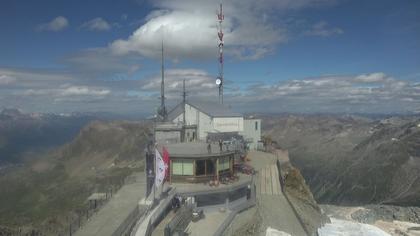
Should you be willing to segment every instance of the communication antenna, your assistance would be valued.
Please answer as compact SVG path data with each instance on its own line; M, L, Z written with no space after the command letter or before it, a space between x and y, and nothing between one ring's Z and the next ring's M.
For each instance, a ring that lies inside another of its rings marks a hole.
M216 80L216 85L218 85L219 91L219 103L220 101L223 105L223 90L224 78L223 71L224 67L223 50L224 43L223 39L224 33L223 35L222 23L224 19L223 9L222 4L222 2L220 2L220 8L218 13L217 16L219 24L218 29L218 38L219 58L219 74Z
M185 78L183 81L183 91L182 95L183 99L183 124L186 125L186 113L185 109L186 101L187 94L185 84Z
M164 76L164 45L163 40L162 38L161 53L161 104L159 114L161 117L162 121L166 121L167 119L167 112L165 104L165 95Z

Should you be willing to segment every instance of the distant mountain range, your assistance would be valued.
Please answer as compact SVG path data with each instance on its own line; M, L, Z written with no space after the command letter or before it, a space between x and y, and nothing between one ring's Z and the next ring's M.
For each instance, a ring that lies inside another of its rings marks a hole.
M379 120L357 116L303 115L297 116L285 115L274 117L266 117L263 123L264 133L278 143L278 145L289 150L291 162L300 169L317 200L322 203L354 204L377 203L420 206L420 116L393 117Z
M87 113L51 114L53 113L24 113L17 109L3 109L0 113L0 166L12 163L19 163L22 159L24 153L45 149L61 145L71 140L78 133L81 128L89 122L96 119L104 119L99 114Z

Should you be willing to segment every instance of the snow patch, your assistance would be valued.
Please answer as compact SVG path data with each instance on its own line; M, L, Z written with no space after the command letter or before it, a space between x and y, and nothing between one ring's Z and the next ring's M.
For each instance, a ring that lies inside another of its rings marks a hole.
M265 236L291 236L291 235L285 232L281 231L278 230L274 228L269 227L266 230L266 232Z
M332 222L317 230L320 236L338 236L336 235L345 236L391 236L391 235L374 226L366 224L337 219L335 218L330 218Z

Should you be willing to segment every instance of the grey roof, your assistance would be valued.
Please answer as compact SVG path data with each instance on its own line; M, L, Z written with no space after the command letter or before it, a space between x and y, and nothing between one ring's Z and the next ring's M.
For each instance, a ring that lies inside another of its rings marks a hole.
M186 103L193 107L194 107L204 113L212 117L242 117L243 115L239 113L232 111L228 106L218 103L214 102L192 101L187 101ZM169 120L173 120L174 119L183 112L182 106L182 102L173 109L168 113Z
M196 159L215 158L223 156L228 156L236 153L232 150L228 151L224 146L222 152L220 152L220 148L218 144L214 143L211 144L210 154L207 148L208 144L204 142L192 142L190 143L180 143L166 144L164 145L167 149L169 153L170 157L177 158ZM161 145L158 145L160 150Z
M181 114L182 114L183 110L182 106L183 104L182 102L180 103L171 110L169 111L168 116L168 120L172 121L173 120Z

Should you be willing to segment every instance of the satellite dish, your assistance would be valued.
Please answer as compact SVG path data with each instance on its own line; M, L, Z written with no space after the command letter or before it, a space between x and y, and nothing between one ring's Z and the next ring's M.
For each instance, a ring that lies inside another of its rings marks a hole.
M221 84L221 80L219 79L220 78L216 79L216 85L220 85Z

